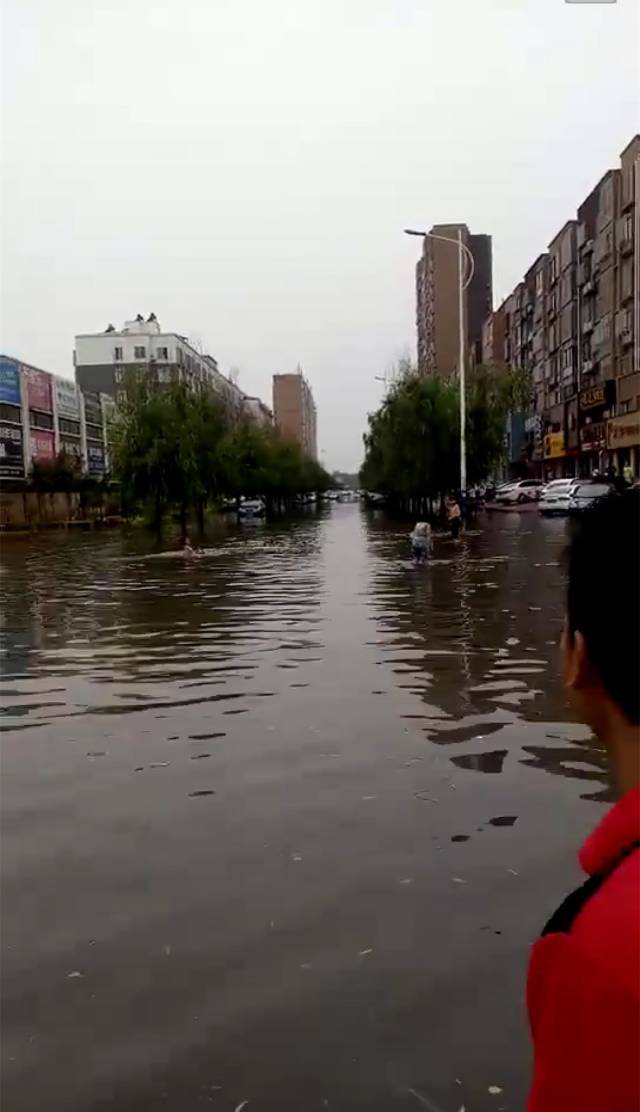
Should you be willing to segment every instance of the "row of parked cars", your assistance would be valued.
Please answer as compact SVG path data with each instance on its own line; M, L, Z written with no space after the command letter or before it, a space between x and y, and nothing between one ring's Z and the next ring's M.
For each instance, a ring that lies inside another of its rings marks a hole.
M582 479L570 478L553 480L547 483L540 480L527 479L505 484L496 491L495 502L504 505L516 505L534 501L537 502L539 513L545 516L580 513L596 502L615 493L614 484L604 479Z

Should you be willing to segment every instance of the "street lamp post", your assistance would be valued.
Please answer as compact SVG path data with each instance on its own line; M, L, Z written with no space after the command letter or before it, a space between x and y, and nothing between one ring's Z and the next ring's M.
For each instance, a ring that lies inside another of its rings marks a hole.
M458 290L459 346L458 361L459 381L460 443L460 483L461 493L465 493L467 483L466 460L466 409L465 386L465 347L464 324L464 292L468 287L473 277L475 264L472 253L462 239L462 232L459 227L456 240L430 232L419 231L412 229L405 229L405 234L444 242L453 245L457 244L458 260ZM467 274L463 273L465 269L464 262L465 257L468 264Z

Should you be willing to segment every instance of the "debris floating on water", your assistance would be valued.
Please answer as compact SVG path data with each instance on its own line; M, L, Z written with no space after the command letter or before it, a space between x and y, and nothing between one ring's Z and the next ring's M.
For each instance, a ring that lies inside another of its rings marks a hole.
M464 842L470 839L470 835L465 835L459 834L451 837L451 842Z
M151 763L149 767L152 768L159 768L166 767L170 765L170 764L169 760L165 762L157 762Z
M189 793L189 798L194 798L214 795L216 791L209 789L205 789L201 790L197 790Z
M459 877L453 877L452 879L453 883L462 884L466 884L467 882L468 881L464 879Z
M373 953L373 949L372 948L368 948L359 952L358 956L361 957L367 956Z
M489 821L490 825L497 826L513 826L517 820L517 816L504 815L490 818Z
M291 856L293 861L295 862L299 862L303 860L303 858L301 854L292 854Z
M234 1112L242 1112L243 1109L247 1106L249 1102L248 1100L244 1100L236 1106Z
M488 1092L493 1095L498 1095L502 1093L502 1088L496 1085L490 1085L488 1088Z
M84 978L85 974L79 970L75 970L67 973L67 979Z

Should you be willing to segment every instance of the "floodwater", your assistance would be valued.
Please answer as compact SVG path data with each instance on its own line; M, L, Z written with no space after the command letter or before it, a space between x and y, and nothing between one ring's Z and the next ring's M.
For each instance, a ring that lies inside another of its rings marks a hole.
M3 1087L6 1112L265 1110L516 1110L523 1107L530 1062L523 989L529 945L565 892L579 881L575 850L602 812L607 789L603 758L566 706L557 677L565 523L517 513L482 519L458 544L437 536L432 566L413 568L407 560L407 531L346 504L289 524L229 529L197 563L152 556L149 538L105 533L7 539L3 546Z

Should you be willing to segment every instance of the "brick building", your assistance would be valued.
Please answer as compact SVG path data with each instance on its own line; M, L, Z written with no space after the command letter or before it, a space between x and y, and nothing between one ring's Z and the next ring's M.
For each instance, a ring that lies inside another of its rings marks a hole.
M275 425L283 437L295 441L311 459L317 460L317 432L316 409L311 389L299 366L294 374L277 374L273 376L273 410Z
M552 476L585 476L613 465L620 472L629 463L637 477L640 466L640 136L636 135L621 154L619 168L608 170L577 209L576 217L567 221L509 296L483 325L483 358L488 362L522 367L531 374L531 409L525 420L527 464L533 473Z
M490 235L472 235L466 224L443 224L433 226L429 235L423 239L423 253L416 266L416 310L418 371L422 374L434 374L446 378L457 370L459 357L459 265L457 245L458 231L462 233L462 241L471 252L475 263L473 279L463 296L463 322L467 358L480 359L483 325L492 308L492 244Z

